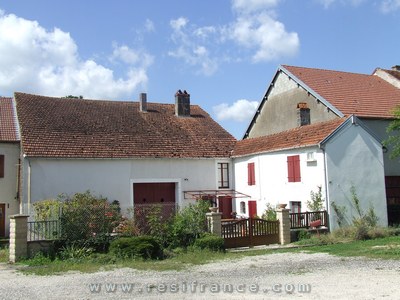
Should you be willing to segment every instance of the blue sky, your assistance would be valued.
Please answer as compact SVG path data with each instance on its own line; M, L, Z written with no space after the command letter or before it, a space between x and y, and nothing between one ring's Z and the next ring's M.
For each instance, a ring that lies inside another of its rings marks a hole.
M131 100L137 101L140 92L147 92L149 102L174 103L174 93L179 89L186 89L191 95L191 103L200 105L217 121L237 138L241 138L259 102L262 98L278 66L284 64L371 74L376 67L387 68L400 63L399 49L400 43L400 0L231 0L206 0L198 1L176 0L117 0L73 0L65 1L43 0L0 0L0 96L10 96L17 91L53 96L78 95L94 99Z

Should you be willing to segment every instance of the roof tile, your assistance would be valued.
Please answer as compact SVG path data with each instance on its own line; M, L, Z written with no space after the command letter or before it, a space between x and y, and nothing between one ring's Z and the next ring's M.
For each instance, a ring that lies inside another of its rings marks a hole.
M288 66L282 66L328 101L345 115L349 115L354 114L360 117L377 118L394 118L393 109L400 104L400 90L377 76L371 75L311 68Z
M346 118L339 118L325 122L316 123L299 127L293 129L270 135L253 138L248 138L237 142L232 156L234 157L243 156L267 152L279 151L282 150L316 145L321 142L343 123L348 119Z
M11 98L0 97L0 141L5 142L19 142L18 134L15 117L13 103L13 99Z
M175 117L175 106L171 104L148 103L147 112L139 112L139 102L129 102L57 98L20 93L15 93L15 97L21 132L21 138L25 153L29 156L48 157L81 158L159 158L163 157L174 158L196 158L229 157L236 140L197 105L191 105L191 117Z

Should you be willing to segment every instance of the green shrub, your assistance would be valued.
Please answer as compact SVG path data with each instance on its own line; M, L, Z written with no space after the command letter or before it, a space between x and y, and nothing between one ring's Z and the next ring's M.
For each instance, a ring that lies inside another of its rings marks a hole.
M84 247L76 245L68 245L64 247L60 251L59 255L62 260L80 260L89 256L93 253L93 249L92 248Z
M125 258L133 258L154 259L158 259L162 258L162 251L161 247L157 241L153 237L147 236L141 236L137 237L122 237L115 240L110 244L110 253L118 257Z
M202 249L208 249L214 251L223 251L225 250L224 243L224 239L221 237L215 235L207 234L200 238L196 239L194 243L194 247Z
M122 218L118 201L114 201L111 205L106 198L93 195L89 190L84 193L77 193L70 197L63 195L59 196L61 201L63 201L63 211L60 219L61 223L61 237L67 244L93 248L97 251L106 252L112 238L111 234L121 221Z
M311 234L308 230L302 229L298 231L297 232L297 240L299 241L309 239L311 238Z
M190 204L177 213L172 220L169 229L168 244L170 248L183 247L187 247L193 244L198 237L207 232L206 214L209 210L209 202L199 200L194 204Z

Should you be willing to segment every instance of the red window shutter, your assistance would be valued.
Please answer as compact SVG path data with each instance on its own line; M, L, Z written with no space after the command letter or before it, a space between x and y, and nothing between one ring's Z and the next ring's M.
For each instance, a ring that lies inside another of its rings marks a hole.
M294 180L295 182L299 182L301 181L300 166L300 157L301 156L297 155L293 157L294 169Z
M299 182L301 181L300 166L300 156L298 155L294 155L296 156L288 156L287 158L288 178L288 182Z
M255 185L255 168L254 163L248 163L248 185Z
M0 178L4 178L4 172L5 166L4 159L4 155L0 155Z
M287 159L288 178L288 182L294 182L294 175L293 160L293 156L288 156Z

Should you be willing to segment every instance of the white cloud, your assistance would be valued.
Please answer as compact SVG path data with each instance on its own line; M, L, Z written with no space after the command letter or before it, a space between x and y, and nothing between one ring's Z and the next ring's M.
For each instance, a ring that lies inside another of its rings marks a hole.
M290 33L285 30L285 25L271 17L268 13L261 13L250 18L239 17L233 25L231 29L231 38L235 40L237 44L249 48L254 49L255 52L252 57L253 62L261 62L274 60L284 56L293 56L297 53L300 43L297 33Z
M389 13L397 10L400 9L400 0L386 0L381 3L381 11L384 13Z
M171 37L171 41L175 44L175 48L169 51L168 55L183 60L186 64L198 69L198 73L205 75L211 75L217 72L219 65L224 62L237 62L247 60L251 60L255 63L266 62L276 60L284 57L297 55L300 45L298 34L294 32L289 32L285 29L285 25L277 20L274 8L278 5L281 0L232 0L232 8L235 14L235 19L233 22L219 26L209 26L197 27L191 24L187 18L182 17L170 21L170 25L173 31ZM227 51L223 50L226 47L219 47L223 44L229 46Z
M145 23L145 27L144 25L146 31L149 32L154 32L155 30L155 26L153 22L154 21L149 20L151 19L146 19Z
M189 21L188 19L182 17L175 20L170 20L170 25L173 30L173 33L171 39L177 46L175 49L168 52L169 56L181 59L188 65L197 68L197 73L209 76L215 73L218 68L218 64L215 59L211 58L210 53L207 47L192 37L197 34L203 36L207 33L211 33L213 31L209 28L196 28L198 29L187 28Z
M232 3L232 8L237 11L241 13L252 13L263 10L270 9L271 9L277 6L281 0L233 0Z
M335 3L338 3L342 5L350 5L356 7L360 5L367 0L315 0L319 3L323 5L325 9L327 9Z
M125 45L119 46L115 43L113 45L114 50L110 60L119 60L126 64L131 65L135 65L139 64L144 68L146 68L153 64L154 59L153 56L152 56L147 53L140 50L138 50L132 49Z
M224 120L230 120L242 122L249 121L254 114L258 106L258 101L251 101L244 99L238 100L230 106L229 104L223 103L213 107L213 110L216 115L217 120L221 121Z
M147 82L147 69L152 62L152 57L143 52L138 52L125 46L114 47L113 57L128 64L124 78L115 78L113 70L99 64L92 60L83 60L79 57L77 45L68 33L56 28L51 31L47 31L36 22L24 19L11 14L5 14L3 11L0 16L0 90L10 95L15 91L29 92L48 95L62 96L69 95L82 95L86 98L94 98L115 99L128 96L138 88L144 86Z

